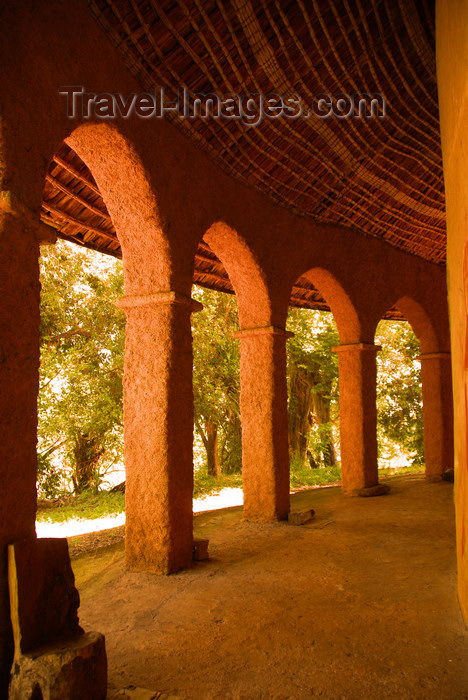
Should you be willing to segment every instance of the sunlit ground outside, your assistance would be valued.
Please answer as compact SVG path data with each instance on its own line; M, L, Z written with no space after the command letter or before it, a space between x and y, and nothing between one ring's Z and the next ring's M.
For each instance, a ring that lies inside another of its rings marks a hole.
M47 511L41 511L35 524L38 538L51 537L69 537L116 528L125 524L124 494L114 495L114 503L107 506L109 510L122 511L107 513L94 518L80 516L69 512L73 507L54 509L53 517L47 517ZM193 501L193 512L198 513L243 505L243 494L240 475L232 475L233 486L214 486L212 492L207 494L197 494L202 488L207 488L206 477L203 476L205 456L202 441L196 436L194 442L195 497ZM380 442L379 472L386 476L411 470L411 459L407 452L394 442L385 439ZM306 488L321 488L339 483L339 467L336 479L326 483L308 483L304 485L301 478L302 473L292 474L291 483L291 492ZM120 466L104 476L103 487L108 490L124 481L126 472L121 464ZM307 470L308 475L316 474L318 481L323 479L322 469ZM339 428L334 426L334 436L339 458ZM99 493L99 500L104 500L107 495L106 490ZM96 504L96 510L101 509L100 505ZM78 503L75 510L79 510ZM87 507L89 515L89 503Z
M94 519L84 519L73 517L63 522L54 522L50 519L36 522L36 533L39 538L48 537L70 537L91 532L96 532L120 526L125 524L125 513L119 513L114 515L110 515ZM241 506L243 503L243 493L241 488L223 488L220 493L201 497L194 499L193 504L193 512L196 513L236 506Z

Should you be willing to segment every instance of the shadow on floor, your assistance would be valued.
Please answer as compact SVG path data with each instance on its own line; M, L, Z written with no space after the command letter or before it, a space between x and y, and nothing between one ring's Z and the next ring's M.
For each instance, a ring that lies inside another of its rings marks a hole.
M365 698L422 698L455 700L468 698L468 635L457 604L453 492L453 485L444 482L430 483L415 475L390 478L391 494L376 498L343 498L339 488L304 491L292 496L292 509L315 508L316 518L303 526L291 526L286 523L256 524L243 522L240 507L195 515L195 536L210 538L210 561L195 564L193 569L167 577L125 572L122 541L77 557L72 561L82 600L80 620L85 628L99 630L106 635L111 691L132 685L186 698L254 699Z

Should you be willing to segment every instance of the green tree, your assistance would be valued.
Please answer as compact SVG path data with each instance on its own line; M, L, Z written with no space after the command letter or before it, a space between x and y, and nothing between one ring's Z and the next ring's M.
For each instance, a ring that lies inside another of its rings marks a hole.
M339 344L339 338L334 321L330 313L300 309L290 309L288 317L288 329L295 333L295 337L288 341L288 380L289 396L288 413L290 452L293 464L303 467L307 459L311 467L336 465L337 461L332 429L338 415L338 369L337 356L332 350L333 346Z
M193 296L204 305L204 309L193 316L194 373L193 377L194 395L194 424L206 451L208 475L220 476L222 472L231 473L241 471L241 432L239 402L239 343L232 338L232 332L238 329L236 300L234 296L219 292L197 288Z
M404 321L383 321L378 325L375 342L383 347L377 356L377 406L379 446L381 452L385 441L399 445L409 454L415 464L423 464L424 460L422 393L420 363L416 358L421 352L419 342L408 323Z
M38 478L39 492L50 497L60 489L65 475L77 493L90 488L97 489L105 471L123 457L122 422L122 384L125 317L113 302L122 295L123 279L121 262L60 242L42 255L41 340L41 365L39 405ZM194 354L194 427L204 444L208 474L212 476L241 471L241 429L239 405L239 344L231 335L238 327L235 296L197 288L193 295L204 304L204 310L193 317ZM331 313L291 308L287 326L296 336L288 342L289 436L292 461L296 466L334 466L337 460L333 433L338 417L338 358L331 348L340 342ZM420 346L407 323L385 322L380 325L376 341L384 347L378 358L379 367L377 395L379 441L398 443L411 454L416 463L423 460L422 406L419 363L415 359Z
M67 476L75 492L98 488L103 472L122 456L122 379L125 317L115 306L114 300L122 295L123 285L122 265L119 261L60 241L41 255L41 354L38 439L38 490L48 497L58 490L63 476Z

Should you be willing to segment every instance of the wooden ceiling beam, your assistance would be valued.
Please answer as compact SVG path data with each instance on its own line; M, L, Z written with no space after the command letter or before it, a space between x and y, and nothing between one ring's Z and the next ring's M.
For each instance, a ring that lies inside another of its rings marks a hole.
M78 227L86 232L90 232L100 236L110 241L118 241L116 234L105 231L100 228L91 226L90 225L63 211L58 209L47 201L43 200L43 208L53 214L60 220ZM43 218L42 220L50 225L53 225L53 220L52 221Z
M86 199L79 195L52 175L46 174L46 179L51 185L83 206L94 214L102 218L112 224L111 218L108 214L97 207Z
M58 155L54 155L53 160L59 165L65 169L76 178L82 182L93 191L102 198L102 196L99 190L95 184L88 178L67 161Z

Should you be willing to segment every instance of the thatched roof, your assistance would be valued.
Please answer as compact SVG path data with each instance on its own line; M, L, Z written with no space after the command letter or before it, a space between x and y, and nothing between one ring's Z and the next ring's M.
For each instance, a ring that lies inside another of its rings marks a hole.
M306 105L319 93L383 93L387 103L387 116L382 119L327 119L265 120L260 129L243 126L236 120L174 120L174 125L199 144L228 174L263 192L288 209L322 223L328 222L351 227L439 265L445 263L445 220L434 45L434 9L432 0L327 0L284 2L267 0L87 0L93 14L145 91L162 85L169 99L175 98L178 85L187 85L191 91L246 94L297 93ZM119 245L111 222L90 172L72 151L64 145L51 165L44 195L44 220L55 222L61 235L110 254L119 255ZM208 287L233 291L221 263L204 242L197 251L194 281ZM292 305L322 307L326 304L306 280L299 280L291 299Z

